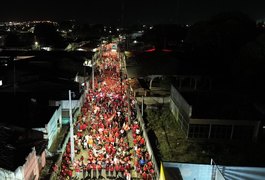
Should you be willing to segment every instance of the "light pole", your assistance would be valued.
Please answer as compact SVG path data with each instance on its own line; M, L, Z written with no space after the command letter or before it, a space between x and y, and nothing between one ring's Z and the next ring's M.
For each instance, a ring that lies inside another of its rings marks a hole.
M92 59L92 88L94 91L94 57L96 56L93 56Z
M71 154L71 162L74 163L74 155L75 157L74 150L74 140L73 135L74 137L73 128L72 113L72 108L71 95L71 93L72 95L71 90L69 90L69 108L70 124L70 141L71 151L70 156Z
M85 62L83 64L84 67L87 66L92 68L92 78L91 76L92 80L92 88L94 91L94 58L95 58L93 55L92 60L85 60Z
M142 112L142 116L143 118L144 110L144 96L142 96L142 103L141 106L142 104L141 108Z

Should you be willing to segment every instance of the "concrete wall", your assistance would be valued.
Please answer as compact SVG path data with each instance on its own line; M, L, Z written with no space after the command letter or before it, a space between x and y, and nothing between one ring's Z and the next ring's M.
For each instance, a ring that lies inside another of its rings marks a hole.
M138 102L142 102L142 98L144 100L144 104L148 105L157 104L166 104L170 103L170 99L169 95L168 97L148 97L142 96L144 97L135 97Z
M170 162L163 162L164 170L164 171L166 178L167 179L171 180L174 175L174 171L175 173L180 172L182 178L179 179L188 180L212 180L212 169L213 169L211 165L197 164L176 163ZM173 173L173 174L170 174L170 172Z
M232 180L264 180L265 178L265 168L263 167L251 167L229 166L214 165L200 164L178 163L172 162L163 162L164 172L165 170L165 176L167 170L172 172L176 174L179 171L181 175L181 179L186 180L212 180L212 178L216 179L217 180L225 180L223 179ZM167 178L170 180L173 178L171 177ZM174 175L171 174L171 176L175 176Z
M213 125L218 125L222 126L223 125L230 126L234 129L235 126L246 126L253 127L252 140L255 141L257 140L261 122L257 120L238 120L220 119L195 119L191 118L189 124L192 125L210 125L210 127ZM231 139L233 139L233 129L230 134ZM209 128L209 132L208 133L210 137L211 132L211 128Z
M187 138L188 136L189 127L189 123L190 117L189 119L189 114L186 114L190 112L186 112L182 110L181 109L180 107L179 109L179 105L178 107L172 99L170 102L170 110L173 115L174 116L182 131L186 136Z
M43 169L46 164L46 151L44 150L40 155L39 157L38 155L38 166L40 171Z
M75 114L80 112L85 100L85 94L83 94L80 98L79 100L72 100L72 112L74 116ZM63 111L67 113L68 113L70 104L68 100L64 100L60 101L60 103L62 107L62 111ZM66 116L62 117L63 119L62 118L63 122L61 123L65 124L69 124L69 114L67 118ZM79 111L76 111L77 110Z
M154 165L154 169L156 173L156 175L157 175L155 179L158 180L159 178L159 168L153 152L151 144L149 139L145 128L145 124L141 115L141 113L138 105L136 102L135 107L136 105L137 114L137 118L140 123L140 126L143 133L143 136L146 142L146 148L151 157L151 159Z
M171 97L170 104L170 109L175 118L179 124L181 128L188 138L191 126L192 125L210 125L209 131L208 134L208 138L210 138L211 132L211 126L214 125L218 125L222 126L223 125L227 125L232 127L232 129L236 126L246 126L253 127L253 131L252 138L255 141L258 137L258 135L260 127L260 121L254 120L239 120L219 119L197 119L191 118L192 112L192 108L181 95L177 90L175 87L171 86L171 94L170 99ZM233 129L230 136L232 140L233 134Z
M40 176L39 172L40 172L38 164L38 157L36 155L35 146L34 148L33 146L32 151L26 158L26 161L24 165L23 164L24 174L24 179L26 180L39 179L39 174Z
M55 137L57 136L58 130L58 121L61 122L62 122L61 107L61 105L54 113L46 127L47 128L48 138L48 149L49 149L53 142Z
M180 110L181 112L182 110L183 114L187 114L189 118L190 116L191 118L192 110L192 106L187 103L187 102L178 91L174 86L171 86L171 90L170 95L171 99Z
M62 107L62 109L69 109L69 104L70 106L69 100L62 100L60 103ZM72 100L72 109L79 108L80 106L80 100Z
M6 180L23 180L24 178L24 174L23 169L21 166L17 168L14 172L6 170L7 169L0 168L0 179L3 180L1 179Z

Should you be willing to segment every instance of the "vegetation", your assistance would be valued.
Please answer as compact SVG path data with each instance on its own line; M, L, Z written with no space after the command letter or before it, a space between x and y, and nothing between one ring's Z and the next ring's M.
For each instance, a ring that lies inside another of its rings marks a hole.
M147 131L152 131L153 130L158 140L157 146L152 148L158 148L158 152L160 152L159 160L164 161L171 161L196 163L200 162L201 163L209 163L210 159L202 149L202 147L197 143L191 142L186 140L184 135L178 126L175 119L168 108L162 110L156 111L158 110L151 110L149 109L145 111L146 115Z
M265 159L262 152L265 150L264 145L250 142L244 142L220 141L216 142L186 139L175 119L171 113L168 107L164 107L160 110L146 109L145 112L145 117L147 128L148 134L153 131L154 135L149 137L156 157L158 161L171 161L189 163L196 163L209 164L212 157L214 161L220 165L250 166L264 166Z

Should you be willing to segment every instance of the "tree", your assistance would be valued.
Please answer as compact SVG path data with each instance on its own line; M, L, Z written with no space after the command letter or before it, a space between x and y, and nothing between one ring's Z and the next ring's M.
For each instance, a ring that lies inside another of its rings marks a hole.
M225 71L227 74L230 69L229 67L236 57L237 57L240 50L246 43L254 39L256 35L256 27L255 22L246 15L242 13L233 12L223 13L218 14L207 21L195 23L191 28L185 41L192 44L195 50L195 54L198 58L203 59L208 66L213 69L212 72L221 74Z
M248 43L241 48L238 58L236 60L233 65L234 68L235 82L239 88L247 90L254 90L256 94L257 91L263 92L265 89L264 81L265 73L264 69L265 67L265 33L261 33L255 40Z
M66 46L66 44L63 38L57 31L56 27L51 23L38 23L40 24L36 24L34 31L34 36L35 34L36 39L40 45L45 46L53 46L57 48L65 48Z
M5 45L7 47L16 47L20 46L21 43L20 42L18 35L14 33L9 33L6 38Z

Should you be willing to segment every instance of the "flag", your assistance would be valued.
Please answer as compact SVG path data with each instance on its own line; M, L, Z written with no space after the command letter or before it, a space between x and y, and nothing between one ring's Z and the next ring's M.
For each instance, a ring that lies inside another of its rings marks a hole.
M161 161L160 170L160 179L158 180L166 180L164 173L163 164Z

